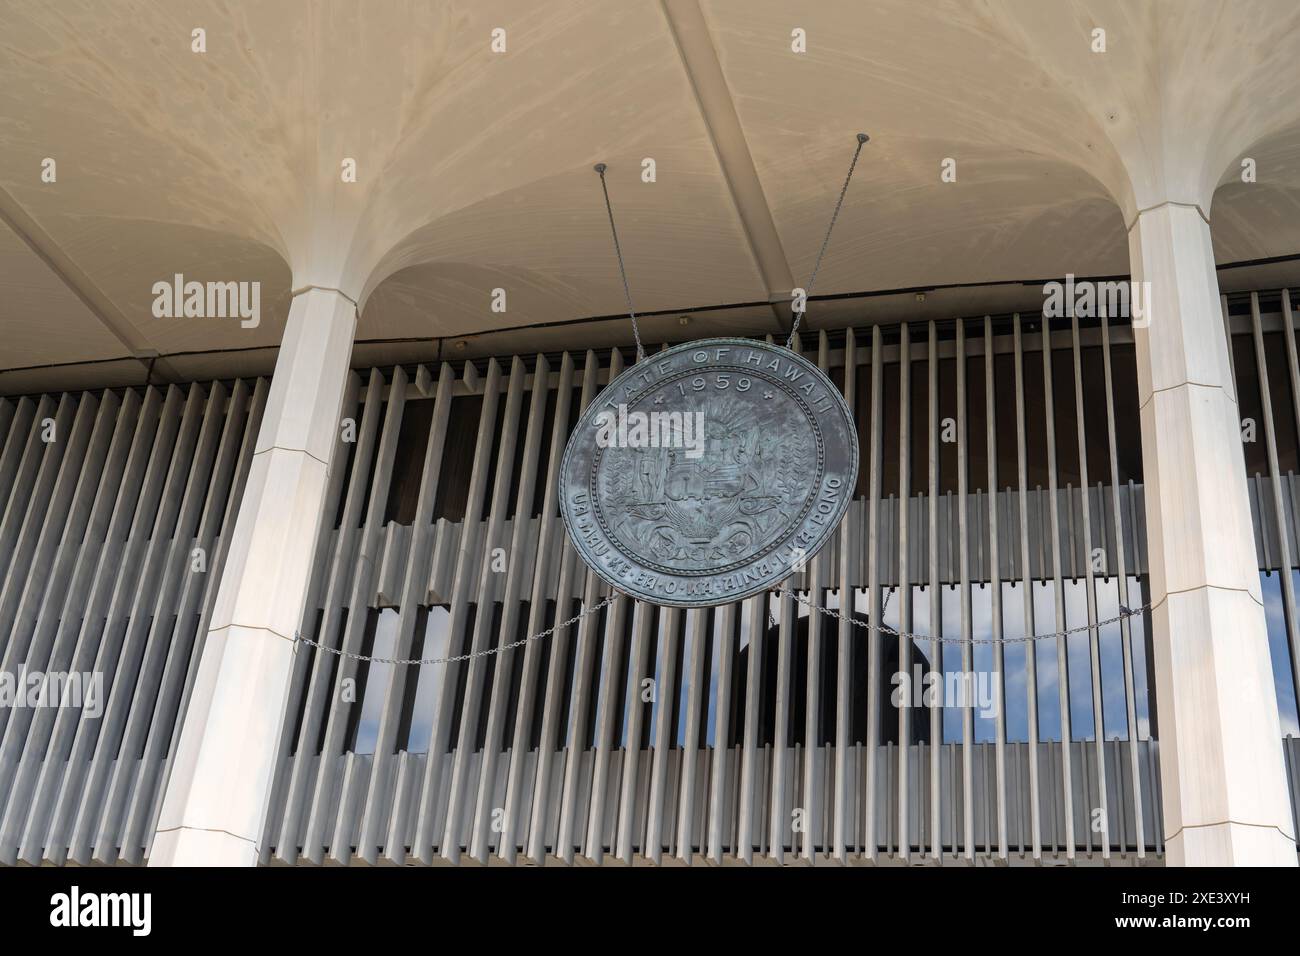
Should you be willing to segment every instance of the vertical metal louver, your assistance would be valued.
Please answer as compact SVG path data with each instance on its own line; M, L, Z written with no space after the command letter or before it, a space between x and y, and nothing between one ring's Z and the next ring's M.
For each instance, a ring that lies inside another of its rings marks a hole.
M1057 710L1051 729L998 721L992 734L968 708L948 733L942 707L918 721L913 711L881 707L900 662L915 657L936 670L1012 668L991 650L899 640L887 655L848 624L787 599L757 597L716 609L659 609L619 596L601 611L520 648L444 665L394 666L311 652L300 653L263 858L275 862L417 862L671 859L779 861L825 854L837 859L1138 857L1160 853L1157 750L1148 728L1149 698L1142 624L1056 642L1015 656L1017 694L1050 677ZM816 358L858 411L864 479L837 539L793 583L817 603L944 634L986 638L993 605L1008 638L1049 630L1113 616L1119 603L1137 604L1146 560L1139 455L1117 459L1113 361L1125 365L1124 415L1136 400L1128 329L1041 330L1041 322L984 321L814 336ZM338 450L349 466L335 470L305 631L348 653L393 658L454 656L515 641L566 620L608 593L570 550L557 514L555 474L573 421L625 361L617 350L370 372L353 380L344 414L357 422L357 441ZM1082 682L1089 717L1072 726L1070 681ZM1130 444L1137 429L1133 415L1117 424ZM1102 721L1107 705L1122 716L1118 729Z
M268 382L261 380L0 399L0 581L0 633L4 638L0 669L7 673L88 675L103 688L99 699L58 697L61 705L0 707L0 861L7 863L141 863L154 830L167 768L191 688L224 556L224 531L233 520L266 400Z
M517 648L445 665L397 666L298 648L262 854L263 862L655 861L778 862L1160 861L1158 730L1146 618L1027 644L1018 638L1099 621L1145 601L1146 546L1132 333L1120 325L1043 325L1037 317L926 323L804 336L801 344L843 391L858 420L863 475L838 536L790 585L816 605L923 635L870 641L848 621L768 594L716 609L661 609L618 596L598 613ZM146 857L224 556L268 393L261 379L0 399L0 671L101 674L102 714L77 707L0 706L0 862L139 863ZM607 595L569 547L558 515L556 477L564 444L581 410L622 367L622 354L586 352L353 372L328 489L302 632L332 647L379 658L449 657L511 643L567 620ZM1225 303L1243 418L1258 424L1258 442L1243 445L1270 626L1294 807L1300 758L1294 727L1296 588L1300 386L1289 297L1252 296ZM952 675L966 667L997 681L1004 707L892 706L896 673ZM938 644L929 635L992 643Z

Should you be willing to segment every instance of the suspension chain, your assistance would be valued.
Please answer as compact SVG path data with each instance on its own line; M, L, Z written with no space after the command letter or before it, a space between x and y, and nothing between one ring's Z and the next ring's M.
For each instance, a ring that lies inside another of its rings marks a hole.
M632 327L635 341L637 362L642 361L645 357L645 351L642 344L637 321L630 294L630 289L615 223L605 178L605 173L608 166L604 163L598 163L593 167L599 176L606 206L615 249L625 294L625 298Z
M847 622L854 626L889 637L907 638L917 642L935 642L944 644L1005 645L1064 638L1072 634L1100 629L1146 612L1152 607L1149 603L1131 609L1120 604L1120 613L1113 617L1063 630L1023 637L994 639L934 636L901 631L884 624L876 624L842 614L837 610L819 605L797 592L778 587L771 590L771 594L792 598L807 608ZM599 612L623 595L614 592L569 618L533 635L480 651L439 658L388 658L345 651L296 634L295 641L344 658L364 662L394 665L432 665L462 662L511 650L550 636L561 629L574 625L589 615ZM774 627L778 624L769 609L768 616L769 627Z
M792 327L785 346L787 350L791 348L808 300L812 295L818 273L829 242L830 236L842 207L849 184L863 147L870 137L864 133L857 133L857 145L830 221L815 263L808 286L805 292L804 310L792 308Z

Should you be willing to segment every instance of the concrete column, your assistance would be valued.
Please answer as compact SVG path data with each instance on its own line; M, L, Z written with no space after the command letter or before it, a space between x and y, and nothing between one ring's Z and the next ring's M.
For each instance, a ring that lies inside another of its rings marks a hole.
M1150 327L1135 329L1145 484L1166 859L1169 865L1297 865L1297 861L1240 438L1240 415L1229 363L1208 222L1198 206L1166 203L1138 213L1129 233L1133 280L1147 283Z
M355 303L336 290L303 290L293 300L251 466L234 527L226 531L232 538L149 859L149 865L256 865L294 649L293 638L303 611L321 509L357 320Z

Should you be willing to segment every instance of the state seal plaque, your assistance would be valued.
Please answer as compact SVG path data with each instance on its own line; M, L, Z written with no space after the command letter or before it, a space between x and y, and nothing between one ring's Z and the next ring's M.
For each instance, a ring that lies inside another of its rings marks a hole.
M697 607L729 603L773 587L828 542L850 502L857 479L858 443L851 411L832 382L818 367L786 348L746 339L717 338L683 344L650 356L617 377L588 407L568 441L561 470L561 513L573 545L586 564L611 586L633 597L659 605Z

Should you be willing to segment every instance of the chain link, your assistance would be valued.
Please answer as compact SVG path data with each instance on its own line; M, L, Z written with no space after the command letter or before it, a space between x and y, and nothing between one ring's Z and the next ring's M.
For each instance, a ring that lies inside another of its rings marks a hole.
M595 171L599 174L610 224L621 276L625 293L625 297L635 339L637 362L644 360L646 354L642 344L636 315L633 308L623 256L617 233L605 178L605 174L607 167L605 163L599 163L594 166Z
M1150 603L1131 609L1120 604L1120 614L1093 624L1085 624L1060 631L1015 638L989 639L945 637L904 632L883 624L874 624L844 615L834 609L821 606L796 592L778 587L768 593L790 597L804 606L837 619L848 621L851 625L888 636L908 638L917 642L936 642L945 644L1004 645L1063 638L1073 634L1101 628L1149 611ZM296 641L345 658L364 662L394 665L433 665L460 662L501 653L550 636L560 629L571 626L591 614L598 612L623 595L617 591L566 620L528 637L481 651L440 658L387 658L344 651L296 634ZM769 627L776 628L777 622L769 609L767 616ZM893 592L887 591L884 608Z
M842 207L849 184L863 147L869 138L866 133L857 133L857 146L817 257L805 295L805 305L803 310L792 309L793 318L792 327L785 346L787 350L791 348L808 300L812 295L818 273L829 242L830 236Z
M811 610L815 610L837 619L844 620L857 627L891 636L907 638L917 642L930 642L934 643L984 645L1029 643L1034 641L1064 638L1072 634L1090 631L1117 623L1150 610L1150 603L1134 608L1119 606L1120 613L1114 617L1057 631L1013 638L979 638L947 637L900 631L885 624L875 624L844 615L834 609L823 607L793 591L778 587L773 589L772 593L783 596L788 596Z
M864 133L857 133L857 145L814 265L805 295L804 309L792 309L792 326L785 345L787 349L791 348L806 307L806 301L812 294L821 265L835 224L841 211L848 187L863 147L870 138ZM593 166L599 176L624 290L627 307L633 331L638 362L643 360L646 355L639 332L639 328L630 293L630 289L605 177L607 166L604 162Z
M373 663L401 665L445 664L470 660L476 657L484 657L520 647L532 641L539 640L549 636L558 630L572 625L589 615L599 611L614 601L621 594L615 593L609 595L565 621L559 622L544 630L511 643L496 646L482 651L441 658L404 659L380 657L345 651L327 646L317 641L303 637L299 634L295 635L297 641L348 659Z

